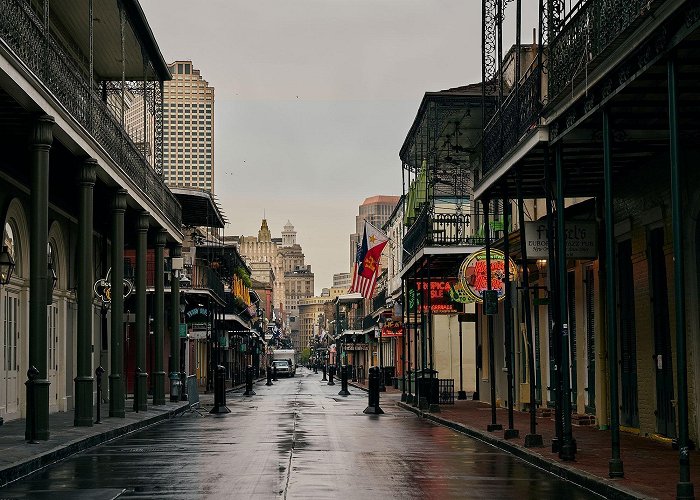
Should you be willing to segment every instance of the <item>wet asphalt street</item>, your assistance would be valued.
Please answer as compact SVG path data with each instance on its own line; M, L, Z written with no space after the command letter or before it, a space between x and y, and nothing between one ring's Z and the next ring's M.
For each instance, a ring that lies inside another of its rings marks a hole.
M564 498L569 499L599 498L487 445L443 427L426 422L394 405L394 400L383 399L384 416L369 416L362 413L367 403L366 393L351 387L351 396L344 398L337 395L341 385L329 386L309 370L299 369L295 378L281 379L271 388L259 382L255 388L257 396L245 397L240 393L229 394L227 401L232 413L224 416L190 413L87 451L34 474L0 490L0 498L103 499L118 497L160 498L311 499L403 499L501 498L534 499Z

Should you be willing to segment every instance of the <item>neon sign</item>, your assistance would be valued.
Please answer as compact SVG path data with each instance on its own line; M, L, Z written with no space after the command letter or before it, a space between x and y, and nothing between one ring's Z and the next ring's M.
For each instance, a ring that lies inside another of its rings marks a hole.
M481 250L472 254L465 259L460 266L458 277L464 291L473 302L483 303L483 292L489 289L487 277L487 272L486 259L487 255L485 250ZM491 280L491 290L495 290L499 301L503 299L505 295L505 255L499 250L491 249L490 254ZM509 259L509 280L514 281L517 275L517 269L512 259Z
M111 304L112 288L110 280L111 276L111 267L104 278L100 279L95 282L93 288L95 295L102 301L103 305ZM133 283L125 278L123 280L123 296L125 300L133 291Z

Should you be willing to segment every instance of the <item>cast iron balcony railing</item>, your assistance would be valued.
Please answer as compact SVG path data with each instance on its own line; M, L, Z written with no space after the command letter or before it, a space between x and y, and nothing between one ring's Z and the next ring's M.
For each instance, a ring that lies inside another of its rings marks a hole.
M194 289L204 289L208 290L222 300L225 298L224 286L218 274L208 266L196 264L191 267L191 269L184 274L191 280L187 287Z
M540 100L541 71L536 58L521 79L520 86L513 88L501 107L487 125L484 131L484 156L482 164L482 174L486 174L496 165L515 147L527 132L536 126L542 107Z
M423 207L419 215L407 231L403 239L403 263L406 264L422 248L436 246L479 246L484 244L484 237L478 235L476 229L471 223L473 213L460 213L456 211L449 213L434 213L436 209L428 202Z
M43 29L42 23L31 9L28 2L20 0L0 0L0 42L24 65L29 69L51 94L92 137L99 146L103 149L125 176L131 180L135 189L139 189L178 230L181 225L181 206L156 172L148 163L144 156L95 90L94 85L75 62L71 55L62 48L56 40Z
M565 91L582 78L585 71L589 72L603 61L611 48L619 46L637 24L660 4L667 0L581 0L562 21L561 29L551 41L549 51L548 93L550 102L556 101L560 94Z

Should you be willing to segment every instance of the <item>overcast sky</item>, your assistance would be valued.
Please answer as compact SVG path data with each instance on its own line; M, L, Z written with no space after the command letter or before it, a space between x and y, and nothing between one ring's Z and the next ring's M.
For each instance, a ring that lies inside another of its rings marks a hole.
M215 90L215 192L229 221L225 234L256 235L264 213L274 236L279 236L287 219L294 224L308 263L315 274L316 293L331 285L332 273L349 271L349 238L360 203L374 194L400 194L402 190L398 152L415 117L423 93L478 82L481 76L481 0L140 0L166 62L189 58ZM523 0L523 42L531 42L536 20L536 0ZM510 28L504 37L506 47L513 38ZM514 15L514 5L506 14Z

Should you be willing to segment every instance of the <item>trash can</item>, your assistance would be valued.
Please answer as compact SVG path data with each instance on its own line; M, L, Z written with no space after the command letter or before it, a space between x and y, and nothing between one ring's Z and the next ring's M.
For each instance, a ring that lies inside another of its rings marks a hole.
M382 375L384 377L383 380L385 386L393 386L393 380L395 373L395 368L392 366L386 366L382 368L383 372Z
M439 389L438 372L435 370L426 369L424 370L418 371L418 378L417 382L419 394L421 398L426 398L428 404L439 404Z

